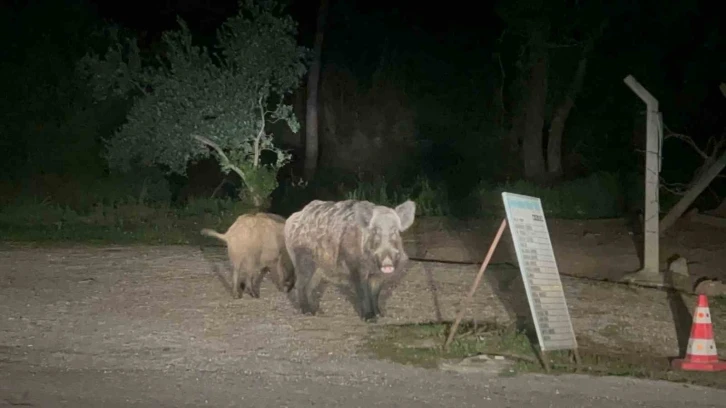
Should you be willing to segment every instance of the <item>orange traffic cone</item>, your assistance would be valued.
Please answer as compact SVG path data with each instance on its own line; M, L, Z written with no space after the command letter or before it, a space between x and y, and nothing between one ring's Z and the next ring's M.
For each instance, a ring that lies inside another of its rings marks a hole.
M712 327L711 316L706 295L701 294L698 298L698 303L694 314L691 332L685 358L673 360L672 367L676 369L692 371L706 371L710 372L726 370L726 361L719 360Z

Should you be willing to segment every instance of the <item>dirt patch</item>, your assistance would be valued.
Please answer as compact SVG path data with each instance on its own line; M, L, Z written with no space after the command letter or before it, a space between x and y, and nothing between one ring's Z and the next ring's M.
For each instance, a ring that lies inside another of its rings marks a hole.
M241 399L254 406L342 406L353 396L367 405L390 405L391 400L402 406L451 406L451 400L462 406L480 406L482 398L495 406L522 406L536 399L546 405L609 406L664 405L714 406L723 399L717 391L612 378L522 375L505 379L460 375L374 360L367 346L371 335L392 325L451 321L479 266L413 262L409 272L382 307L386 316L373 325L361 322L344 294L329 287L322 300L322 316L301 316L288 298L266 280L261 287L261 299L232 299L224 280L229 281L225 248L181 246L153 247L38 247L5 243L0 248L0 404L47 406L181 406L190 405L239 406ZM686 315L695 303L694 297L564 277L563 284L580 346L624 351L658 359L679 354L679 333L691 323L674 325L675 316L688 320L674 305L679 298ZM465 318L505 326L518 325L528 308L518 271L512 268L494 267L486 273L485 280L466 311ZM720 354L726 350L726 301L712 299L712 314ZM246 384L250 392L240 392L239 384ZM430 339L417 346L432 346Z
M345 294L329 286L321 302L322 315L314 317L300 315L290 300L266 280L262 285L260 299L232 299L219 277L229 280L224 248L164 247L47 248L42 250L9 246L1 254L5 262L0 266L0 314L4 320L0 330L0 361L26 361L30 363L68 367L125 367L131 369L141 364L159 369L170 366L209 370L225 362L283 356L294 361L311 361L358 354L373 326L453 321L463 296L467 292L479 267L475 265L454 265L414 262L397 289L382 299L385 316L375 324L361 323ZM563 283L577 336L596 346L658 357L680 356L684 333L688 334L694 298L652 290L564 277ZM520 277L516 268L492 268L466 311L466 318L503 325L518 324L530 314ZM714 302L712 309L719 351L726 351L726 315L722 304ZM683 306L673 309L674 302Z
M324 319L297 315L292 304L267 280L261 289L261 299L232 300L228 290L220 281L219 274L229 281L226 256L221 247L205 252L189 247L135 247L89 248L77 247L72 249L22 250L3 252L0 313L5 318L0 330L5 359L28 358L32 363L82 367L133 367L141 364L161 369L169 365L206 370L229 360L283 355L292 359L314 359L331 353L345 355L355 350L365 328L363 323L343 315L330 314ZM328 301L333 305L344 302L334 296Z

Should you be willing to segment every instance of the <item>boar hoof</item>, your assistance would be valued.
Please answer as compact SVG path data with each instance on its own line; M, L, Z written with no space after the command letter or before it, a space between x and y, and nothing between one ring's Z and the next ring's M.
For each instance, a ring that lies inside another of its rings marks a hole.
M300 307L302 314L314 316L318 314L318 311L315 310L312 306L312 305L305 303L300 306Z
M361 317L363 321L373 321L377 319L377 314L372 311L364 311Z
M250 286L248 286L245 290L245 291L250 297L255 298L260 298L259 291L254 289Z
M379 318L375 315L369 315L371 316L366 316L362 319L367 323L376 323L378 319Z

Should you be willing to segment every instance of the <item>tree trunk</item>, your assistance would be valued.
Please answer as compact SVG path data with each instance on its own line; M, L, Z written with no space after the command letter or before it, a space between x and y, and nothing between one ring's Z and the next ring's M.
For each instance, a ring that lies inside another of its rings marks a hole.
M530 69L530 76L528 82L528 92L524 108L525 109L522 139L522 156L525 179L532 181L541 181L546 174L543 145L543 131L547 90L547 53L545 49L536 50L535 58Z
M312 179L316 173L319 153L318 110L318 94L321 66L322 47L324 34L325 22L328 10L329 0L321 0L318 12L317 20L316 33L314 43L314 54L309 73L307 87L308 95L306 105L306 125L305 156L304 171L306 180Z
M675 222L695 200L705 189L720 173L726 166L726 150L709 168L705 170L697 180L692 183L690 188L680 200L668 213L660 222L659 230L661 235L675 223Z
M556 179L562 177L562 142L565 125L572 108L573 108L575 99L582 88L587 66L587 57L583 56L579 63L572 82L565 96L564 100L557 108L553 116L548 134L547 153L547 168L550 178Z
M524 132L524 127L526 111L523 106L518 106L514 111L514 115L512 119L511 127L506 140L507 156L505 162L507 169L507 173L510 178L520 178L522 171L522 167L520 158L521 152L521 146L522 136Z

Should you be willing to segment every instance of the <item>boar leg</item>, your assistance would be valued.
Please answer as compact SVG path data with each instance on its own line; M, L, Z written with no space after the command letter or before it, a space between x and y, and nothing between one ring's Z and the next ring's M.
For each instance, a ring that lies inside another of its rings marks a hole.
M242 262L240 262L235 265L233 269L232 286L232 292L233 298L238 299L242 296L242 290L241 286L242 284L240 275L242 266Z
M296 282L295 284L299 306L303 314L315 314L310 302L311 293L310 284L317 268L315 263L308 255L303 257L299 257L296 267Z
M316 267L310 279L307 283L305 290L308 304L312 314L314 315L318 313L319 309L319 303L321 295L319 292L317 300L316 299L315 292L320 286L325 274L323 270Z
M380 309L379 304L379 297L383 284L383 280L381 279L372 278L369 282L370 288L371 300L371 304L372 310L374 315L379 316L384 316Z
M253 291L252 282L253 269L251 269L249 259L244 259L239 262L237 267L235 268L233 278L233 289L234 297L238 299L241 298L243 293L247 293L252 297L256 297Z
M282 256L277 259L276 264L273 269L274 271L273 276L274 274L275 284L279 291L287 293L291 291L294 286L295 281L295 277L293 269L289 262L287 262Z
M259 288L255 288L255 284L258 279L257 277L261 274L257 271L253 271L248 269L245 275L244 285L245 285L244 291L249 294L253 298L259 298Z
M267 271L267 268L263 268L256 271L250 275L249 282L249 292L252 297L256 298L260 298L260 288L265 275Z
M297 287L297 293L299 306L303 314L314 314L309 302L306 289L305 289L304 285L300 284ZM297 283L302 283L301 281Z
M281 257L278 263L279 264L279 268L283 277L283 287L285 288L285 292L289 292L294 288L295 284L296 277L294 269L290 260L283 257Z
M356 292L358 298L360 310L360 314L361 318L365 321L375 318L375 315L372 302L371 289L370 285L366 280L358 278L355 283Z
M285 277L280 258L277 258L273 266L272 264L269 268L270 276L272 280L278 291L282 292L286 290L285 283Z
M290 292L294 287L296 278L292 271L288 270L286 270L286 277L284 281L284 286L285 292Z
M359 307L359 313L362 320L367 321L375 318L375 307L372 301L373 299L370 282L368 278L362 276L360 269L357 267L352 267L348 264L347 267L350 273L350 278L354 287Z

